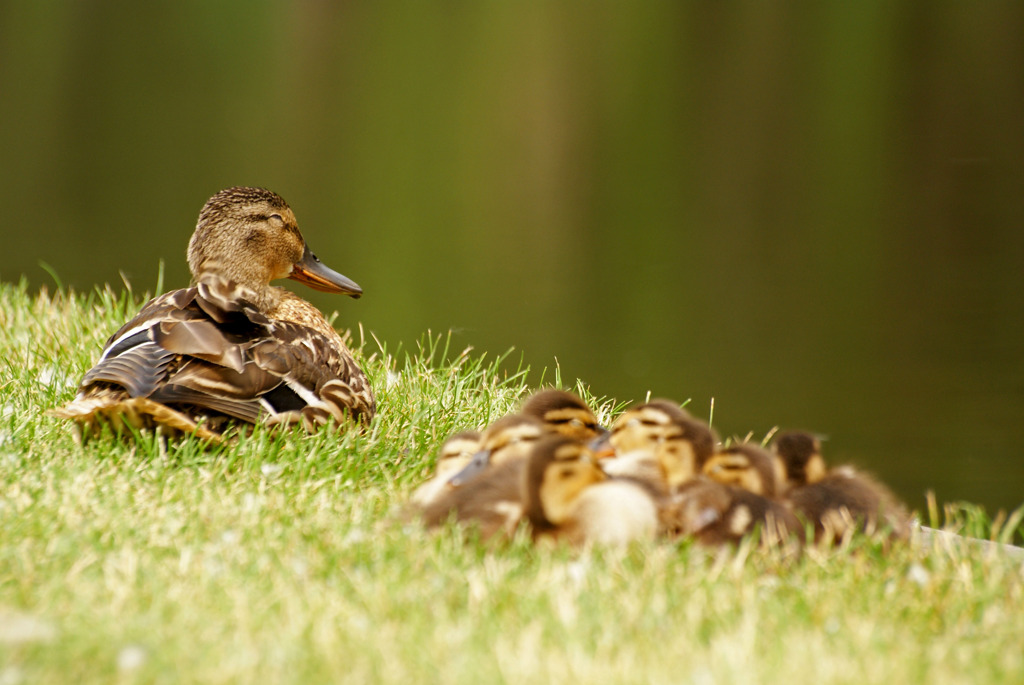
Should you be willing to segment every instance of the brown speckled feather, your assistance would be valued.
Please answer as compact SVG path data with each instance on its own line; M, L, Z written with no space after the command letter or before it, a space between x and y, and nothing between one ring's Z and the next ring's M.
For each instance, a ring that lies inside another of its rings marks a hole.
M59 416L88 421L99 409L104 417L113 413L121 399L148 398L198 423L204 420L216 428L227 418L249 422L289 423L303 421L310 429L331 419L342 420L346 414L365 422L373 417L376 405L367 379L337 335L335 340L301 323L269 319L254 306L246 289L224 279L208 278L196 286L168 293L149 302L137 315L110 338L97 365L86 374L75 401L53 413Z

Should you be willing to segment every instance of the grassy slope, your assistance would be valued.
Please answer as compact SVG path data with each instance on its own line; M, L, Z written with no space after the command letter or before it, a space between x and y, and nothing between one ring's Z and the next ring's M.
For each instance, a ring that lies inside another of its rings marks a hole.
M430 471L434 449L453 429L482 424L510 410L525 391L522 375L506 374L475 354L451 354L432 339L409 355L369 341L362 349L382 410L370 432L271 435L262 431L232 447L206 452L189 440L164 450L153 440L127 444L104 437L78 448L66 425L41 413L67 399L106 338L140 303L130 295L102 292L68 297L28 296L24 288L2 283L0 290L0 684L88 682L433 682L563 681L628 682L904 682L908 683L1019 682L1024 676L1024 571L1019 561L944 548L901 547L887 552L868 540L849 549L814 551L797 560L748 548L719 556L682 543L575 555L563 550L537 550L520 540L497 551L462 543L452 531L429 536L397 515L408 491ZM967 523L983 530L987 523L973 514ZM609 401L602 406L605 420L616 407Z

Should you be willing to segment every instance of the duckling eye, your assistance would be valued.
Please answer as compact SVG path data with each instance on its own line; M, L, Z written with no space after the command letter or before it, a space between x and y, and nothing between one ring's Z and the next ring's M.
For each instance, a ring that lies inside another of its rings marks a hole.
M578 418L573 418L569 420L569 423L575 427L583 427L584 423Z
M279 223L283 224L284 222L282 216L279 214L276 213L269 215L268 220L275 223Z

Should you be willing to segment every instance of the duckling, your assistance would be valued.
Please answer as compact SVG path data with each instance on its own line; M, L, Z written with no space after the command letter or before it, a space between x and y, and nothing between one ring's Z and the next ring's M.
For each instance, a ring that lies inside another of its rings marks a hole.
M700 477L688 483L672 498L670 510L662 514L662 521L672 524L666 532L672 537L688 536L705 546L718 546L737 543L760 528L762 544L773 545L791 539L800 542L801 523L788 508L772 500L739 487L727 485L705 477Z
M776 542L793 535L798 535L802 529L799 521L790 509L774 499L777 490L775 470L772 455L758 446L748 443L735 443L715 453L704 465L701 482L682 494L677 504L680 532L692 535L704 544L719 544L738 541L758 527L762 529L763 541Z
M909 534L911 520L906 508L886 486L873 478L849 466L826 469L818 439L809 433L799 432L788 432L777 435L772 445L776 456L776 467L785 479L787 500L796 512L814 525L816 540L837 543L855 531L871 533L888 526L894 538L905 539Z
M773 463L781 495L791 488L823 480L827 473L827 468L821 453L820 439L810 433L802 431L779 432L772 441Z
M439 451L434 477L417 488L413 493L410 500L411 504L415 507L423 508L435 501L452 488L449 481L453 476L464 468L471 460L474 454L478 452L481 440L480 431L470 430L458 432L450 436L442 445Z
M726 485L731 485L768 498L775 498L777 489L777 475L775 467L775 461L770 453L754 444L746 443L735 443L715 453L703 466L703 475Z
M594 439L607 432L599 423L592 409L579 397L573 393L557 389L546 389L534 393L524 402L520 410L521 414L535 417L545 424L548 430L582 441Z
M523 486L525 517L530 523L535 539L563 539L575 545L598 544L622 546L636 540L652 540L657 529L657 513L655 503L650 494L636 484L628 481L609 479L599 466L593 451L582 443L562 435L549 435L536 444L530 457Z
M524 402L518 415L508 415L532 417L540 422L545 432L560 434L583 441L594 439L607 432L598 422L593 412L580 397L566 391L554 389L549 389L535 392ZM485 445L462 470L454 475L450 481L450 485L457 487L476 476L493 464L491 457L493 449ZM498 427L493 432L493 436L485 438L484 443L494 444L494 448L503 447L502 440L518 440L518 433L507 431L504 417L491 425ZM529 451L516 453L524 458ZM513 423L519 422L516 418Z
M630 408L615 420L607 437L607 448L598 450L599 457L615 456L602 462L603 467L611 476L636 478L667 494L698 475L704 462L712 455L717 438L710 426L694 417L670 400L656 399L647 403Z
M480 440L481 449L472 459L470 465L448 480L450 487L439 497L422 508L421 519L427 528L442 525L453 517L460 523L476 525L481 537L486 539L502 533L510 534L522 516L522 482L524 467L532 448L546 433L544 425L532 416L513 414L504 417L488 426Z
M156 297L108 340L97 364L85 375L74 401L50 413L78 422L80 438L96 431L102 421L119 430L127 424L137 428L155 428L163 434L190 433L216 443L231 423L303 423L309 431L333 419L341 422L348 415L366 423L377 410L370 384L341 337L314 306L293 293L270 285L270 281L288 277L321 291L360 297L362 289L352 280L326 267L310 250L299 231L293 211L279 195L263 188L232 187L216 194L203 206L187 254L194 285Z

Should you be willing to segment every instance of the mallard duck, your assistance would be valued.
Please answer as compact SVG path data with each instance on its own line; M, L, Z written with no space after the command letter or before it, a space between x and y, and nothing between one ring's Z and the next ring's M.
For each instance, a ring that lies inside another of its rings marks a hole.
M411 504L415 507L426 507L438 499L453 487L448 482L453 476L464 468L478 451L481 443L481 435L479 431L471 430L456 432L444 441L439 451L434 476L415 490L410 499Z
M194 285L156 297L108 340L98 362L84 377L75 400L51 413L76 421L87 435L103 420L116 427L156 428L163 433L189 432L216 442L229 423L302 423L309 429L348 416L367 422L375 413L375 399L364 372L359 368L340 335L313 305L285 289L270 286L270 281L289 277L317 290L359 297L363 291L355 282L323 265L306 245L291 209L280 196L266 189L237 187L218 192L203 206L187 255Z
M451 486L438 498L423 508L421 518L426 527L436 527L453 518L458 522L475 526L482 537L487 538L499 533L511 533L522 515L522 476L525 464L533 447L546 433L544 425L534 417L521 414L513 414L501 418L487 427L480 440L481 451L474 455L475 469L465 468L448 481Z
M531 526L535 539L560 538L576 545L587 544L624 545L636 540L649 540L655 537L658 524L656 502L645 489L627 480L609 479L599 465L593 451L579 441L560 435L549 435L535 445L529 460L523 487L524 514Z
M887 526L895 538L904 538L909 534L910 517L905 507L887 487L872 477L849 466L843 466L827 469L821 454L820 442L812 434L801 432L780 433L773 442L777 468L783 475L786 485L786 498L794 510L814 526L816 541L839 542L851 533L857 531L872 533Z

